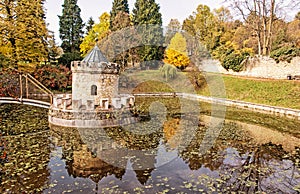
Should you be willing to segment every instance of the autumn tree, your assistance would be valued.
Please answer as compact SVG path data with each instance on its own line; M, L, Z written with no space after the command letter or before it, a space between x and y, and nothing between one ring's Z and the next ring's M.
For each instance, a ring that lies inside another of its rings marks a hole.
M128 29L131 23L129 14L125 12L119 12L116 16L112 24L115 27L111 28L117 30L112 38L113 38L115 43L114 50L115 52L114 61L120 64L124 69L127 65L127 63L130 53L130 48L127 47L128 43L128 41L132 41L134 37L131 37L131 33L125 34L131 29Z
M165 56L164 62L175 66L176 67L181 70L185 68L189 65L190 62L187 51L186 39L180 33L176 33L172 39L171 38L170 44L166 51Z
M16 1L14 0L6 0L0 2L0 24L1 22L0 29L1 33L0 46L0 50L2 57L2 58L6 58L10 60L12 67L17 68L17 60L18 62L17 55L17 50L16 46L17 36L17 30L16 19L17 15L16 8Z
M142 36L143 44L139 47L138 52L140 60L148 67L157 67L158 65L157 61L160 61L163 57L163 51L162 47L163 41L162 16L160 12L160 6L153 0L138 0L135 2L135 6L133 10L133 24L138 32Z
M44 0L39 0L31 2L24 0L20 0L17 7L17 12L18 18L17 16L18 41L16 42L18 57L19 61L30 62L35 62L35 63L48 60L48 53L47 40L49 36L45 21L45 14L43 8Z
M47 40L49 36L45 21L44 4L44 0L38 0L33 2L29 2L24 0L5 0L0 3L0 15L2 24L0 28L1 32L1 53L8 58L11 59L12 66L16 68L21 64L28 70L32 70L32 68L28 68L24 66L34 65L32 67L42 61L46 61L48 59Z
M171 19L167 27L165 37L165 43L167 46L170 42L170 41L176 33L181 31L181 25L179 21L177 20L179 19Z
M295 17L293 21L289 22L287 26L287 37L289 42L291 42L291 44L295 45L300 48L300 12L298 12Z
M64 4L61 6L63 7L62 14L59 18L59 30L60 38L62 41L61 47L62 47L65 53L70 52L70 53L79 52L80 50L79 46L80 46L83 36L83 29L84 25L82 19L80 15L81 11L80 7L77 4L77 0L64 0Z
M126 17L126 18L123 19L127 20L129 17L129 8L128 1L126 0L114 0L112 4L112 9L110 13L110 30L114 31L122 29L121 28L121 26L117 26L113 25L116 23L120 23L120 19L119 17L118 19L119 21L117 22L114 21L119 13Z
M110 15L106 12L104 12L99 18L99 23L94 24L92 28L84 38L80 46L80 50L83 56L96 45L96 40L100 41L106 37L107 37L109 33L109 29Z
M231 6L242 16L248 28L250 33L251 33L255 36L257 40L258 52L259 55L269 55L271 51L272 41L272 35L274 28L274 24L276 19L280 18L282 12L281 12L283 8L291 7L297 3L291 0L292 1L274 0L262 0L264 1L256 0L251 1L243 0L228 0L228 2L231 2Z
M217 19L211 11L209 7L205 5L200 4L197 8L196 12L195 12L186 19L184 20L183 25L183 30L188 33L192 36L196 38L198 42L196 48L202 46L200 45L204 45L204 50L208 50L210 51L216 47L219 43L220 39L220 37L223 33L224 32L219 24Z

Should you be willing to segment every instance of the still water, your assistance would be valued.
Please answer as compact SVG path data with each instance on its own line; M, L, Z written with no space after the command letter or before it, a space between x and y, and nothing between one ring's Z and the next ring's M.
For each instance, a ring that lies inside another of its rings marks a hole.
M241 109L227 108L224 120L216 126L211 127L212 106L208 104L200 104L201 109L198 114L182 115L173 99L160 99L162 104L166 104L166 114L153 116L147 110L151 109L150 104L157 100L136 99L141 104L139 112L141 116L141 123L124 126L105 128L66 128L55 126L49 126L47 120L47 110L27 106L13 105L0 105L0 129L2 133L0 155L0 193L225 193L238 192L253 193L257 192L274 193L298 193L300 189L300 122L292 119L259 113L252 113Z

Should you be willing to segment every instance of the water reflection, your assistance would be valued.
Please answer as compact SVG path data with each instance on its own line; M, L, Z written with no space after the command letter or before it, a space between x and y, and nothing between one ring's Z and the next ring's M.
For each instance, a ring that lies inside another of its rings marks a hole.
M78 177L87 178L93 181L89 186L90 191L100 190L102 192L136 192L143 191L153 193L167 191L191 193L192 192L209 192L218 191L222 192L243 191L252 193L257 191L270 192L296 193L300 185L299 154L299 148L291 150L285 150L282 145L278 145L271 143L263 143L257 142L254 136L235 122L226 122L215 144L205 155L201 154L201 142L208 127L203 120L188 147L181 148L181 141L185 141L182 135L177 142L174 136L178 129L178 118L168 118L161 129L150 135L138 135L119 127L100 129L74 129L51 126L51 135L56 145L62 147L62 155L65 162L65 167L70 176L74 178ZM158 165L159 161L169 161L163 165ZM166 160L169 156L173 160ZM64 189L73 189L73 186Z
M203 140L207 133L210 123L209 114L184 115L176 114L176 108L173 114L166 114L163 123L155 122L151 123L147 117L143 118L137 129L135 125L123 127L92 129L65 128L54 126L50 126L50 131L45 130L44 122L27 123L26 127L19 123L12 126L17 129L9 136L2 137L0 154L7 153L7 160L1 160L0 167L1 171L0 176L1 182L0 193L61 193L65 192L82 193L175 193L210 193L217 192L226 193L243 191L249 193L259 192L272 193L298 193L300 188L300 144L298 128L300 122L277 117L260 119L262 115L238 112L240 118L245 118L246 122L237 120L232 112L228 111L228 117L212 147L202 154ZM191 133L188 128L181 128L179 124L183 122L195 126L195 118L197 118L197 129ZM8 126L14 118L3 117L1 125ZM30 133L18 133L30 127ZM11 128L6 127L6 131L11 131ZM254 120L250 125L248 120ZM201 110L206 113L205 107ZM293 131L289 135L288 130ZM38 118L42 120L46 118Z

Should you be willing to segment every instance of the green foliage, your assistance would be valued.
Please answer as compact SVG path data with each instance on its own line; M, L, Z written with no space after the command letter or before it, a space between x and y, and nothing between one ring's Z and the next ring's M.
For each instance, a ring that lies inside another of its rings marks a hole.
M149 61L159 61L163 58L163 54L164 50L162 49L163 39L162 18L159 5L153 0L138 0L135 2L135 6L133 10L133 25L137 28L138 34L142 36L143 44L138 49L139 58L141 62L145 62L145 65L148 66L156 67L159 63L153 63Z
M81 49L79 47L81 43L83 36L83 30L84 24L80 15L81 11L80 7L77 4L77 0L64 0L63 8L61 17L60 15L59 18L59 28L60 38L62 41L61 47L63 48L64 52L73 52L78 51Z
M246 48L242 49L238 49L238 46L235 44L229 41L225 43L227 44L223 44L216 48L212 53L214 58L219 60L220 61L222 66L227 70L232 69L232 70L237 72L242 70L243 66L243 61L253 53L252 49Z
M92 28L95 23L92 17L90 17L87 23L86 28L86 33L88 33Z
M65 90L72 85L72 75L70 69L66 67L61 65L57 66L51 66L45 65L43 66L39 66L33 74L33 76L45 86L49 89L56 90Z
M272 57L278 64L280 61L284 61L291 62L292 58L298 56L300 56L300 48L298 48L292 45L286 45L288 46L284 46L272 51L270 55L271 59Z
M70 68L71 62L74 61L79 61L83 59L80 53L78 52L74 52L72 53L65 53L58 59L58 63L63 65L69 68Z
M114 25L114 21L116 17L119 13L126 14L129 16L129 8L128 1L126 0L114 0L112 5L112 9L110 13L110 30L115 31L123 28L117 27Z
M163 64L165 65L161 66L159 70L164 78L166 79L167 82L169 80L167 79L172 79L176 78L177 74L177 68L173 65L167 64Z
M250 54L246 52L242 53L234 53L234 52L225 57L225 58L221 63L224 68L228 70L228 69L232 69L233 71L237 72L241 71L244 66L242 62L247 58Z

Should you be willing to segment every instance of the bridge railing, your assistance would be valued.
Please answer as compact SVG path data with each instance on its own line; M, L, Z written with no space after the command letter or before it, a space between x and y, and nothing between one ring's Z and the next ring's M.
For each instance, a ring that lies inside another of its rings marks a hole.
M19 73L21 72L12 71L14 72L0 72L0 97L5 98L5 97L9 97L17 100L24 101L24 99L35 100L51 103L50 104L54 103L53 102L53 93L41 83L39 81L29 74Z
M25 90L26 98L29 99L33 97L33 95L39 95L36 93L32 93L32 91L30 91L29 82L35 86L37 88L43 92L42 94L46 94L49 98L50 100L50 104L54 103L53 102L53 93L41 83L32 76L29 74L24 74L20 75L20 83L22 83L22 80L24 77L25 81ZM23 97L23 84L20 84L21 90L20 88L21 93L20 96ZM40 97L42 96L41 94Z

